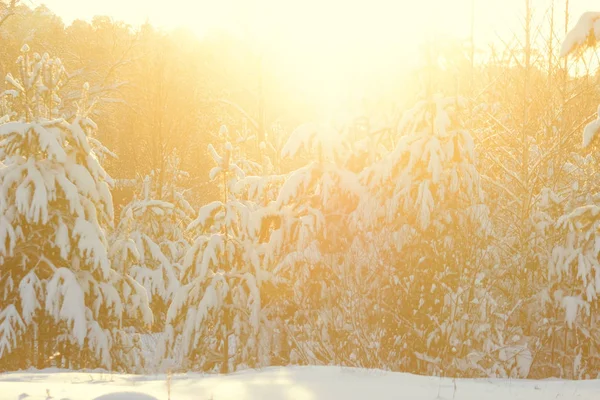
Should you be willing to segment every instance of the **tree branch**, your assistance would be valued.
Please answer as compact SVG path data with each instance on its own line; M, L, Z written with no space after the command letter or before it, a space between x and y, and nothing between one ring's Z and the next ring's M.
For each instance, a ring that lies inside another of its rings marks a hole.
M6 14L1 17L0 20L0 26L11 16L15 14L15 11L14 11L17 4L18 0L11 0L11 1L7 9L7 10Z

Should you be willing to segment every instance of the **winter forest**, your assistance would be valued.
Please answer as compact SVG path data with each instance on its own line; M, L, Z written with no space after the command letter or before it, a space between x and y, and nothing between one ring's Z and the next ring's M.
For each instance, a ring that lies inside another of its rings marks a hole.
M454 378L600 379L600 139L600 62L595 44L600 38L600 12L576 12L568 0L519 0L515 10L517 29L484 45L475 45L477 18L471 18L470 36L423 39L414 55L392 50L400 62L409 57L414 65L397 74L375 66L360 94L337 95L333 103L291 83L283 65L243 36L216 30L200 36L186 28L164 29L147 22L137 27L106 15L66 22L47 5L23 0L0 0L0 151L0 372L53 368L135 374L198 372L220 374L278 366L342 366ZM357 56L371 72L367 54Z

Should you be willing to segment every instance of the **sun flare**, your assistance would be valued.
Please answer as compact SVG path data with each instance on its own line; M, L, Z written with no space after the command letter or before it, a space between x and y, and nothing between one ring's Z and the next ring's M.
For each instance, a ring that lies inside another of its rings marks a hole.
M397 0L347 1L335 0L319 1L315 0L297 1L255 0L198 1L174 0L165 8L164 2L148 1L141 8L137 1L120 2L115 0L88 3L68 0L45 0L47 4L68 20L112 11L115 16L135 25L148 21L167 28L184 27L201 36L217 29L237 34L253 46L278 69L277 73L284 76L291 90L303 92L326 110L334 110L343 101L353 97L359 98L373 86L385 86L385 80L394 75L404 74L419 62L419 46L426 41L449 37L465 40L469 39L472 28L476 28L475 39L481 43L490 42L500 32L518 28L519 20L513 17L520 7L519 0L497 1L465 0L427 0L419 1Z
M396 0L320 1L316 0L296 1L261 0L247 1L238 0L206 1L173 0L167 5L155 0L144 2L142 7L134 0L125 2L114 0L98 2L84 2L68 0L44 0L59 14L69 20L111 12L114 16L135 25L148 21L168 29L183 27L202 37L211 31L220 30L235 33L253 45L278 71L267 73L283 76L291 91L305 94L325 116L356 101L385 86L390 77L404 75L419 62L419 48L424 42L453 37L467 42L472 37L481 46L513 34L519 30L521 21L514 17L523 13L523 2L519 0L452 0ZM593 0L585 0L571 6L575 14L591 4ZM552 0L538 0L540 9L545 9ZM537 18L547 18L538 12Z

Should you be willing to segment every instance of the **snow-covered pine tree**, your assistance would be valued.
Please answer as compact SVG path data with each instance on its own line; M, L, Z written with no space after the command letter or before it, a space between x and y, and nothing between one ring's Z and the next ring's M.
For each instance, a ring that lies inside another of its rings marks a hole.
M166 172L153 171L142 180L139 190L132 201L123 207L120 220L112 241L111 255L114 265L123 265L131 276L145 288L149 296L155 321L152 327L153 332L163 332L167 308L179 287L182 258L189 247L184 230L191 221L194 210L184 196L183 189L179 186L187 174L179 170L179 163L176 156L171 156L167 163L168 168ZM160 176L164 177L161 184Z
M242 196L262 206L257 212L260 216L261 230L260 241L265 244L262 259L267 269L274 273L271 283L277 283L261 293L265 313L274 325L272 342L273 362L285 364L289 363L359 365L368 364L349 360L364 352L353 350L359 347L369 347L373 342L363 337L358 325L367 320L358 318L356 305L358 297L364 293L364 281L344 252L355 232L348 229L348 218L363 193L355 173L363 168L377 152L368 147L371 121L363 116L352 120L346 115L328 121L302 124L281 145L267 143L262 147L275 156L278 169L285 165L301 165L303 160L316 160L288 173L278 175L250 176L239 181L236 186L236 197ZM375 125L376 137L387 130Z
M538 228L548 239L549 244L546 281L536 298L540 308L538 312L543 318L530 324L530 329L535 329L540 339L540 348L536 357L538 373L573 379L594 378L600 356L596 344L600 333L597 328L598 320L594 311L597 306L597 297L600 292L600 267L598 263L600 236L597 232L600 226L599 211L600 197L597 183L600 176L597 170L597 159L590 154L584 157L573 153L563 167L565 178L569 182L556 191L545 188L536 203L536 220Z
M343 260L352 232L347 229L347 218L358 202L362 189L355 173L345 167L352 153L347 138L349 131L346 120L321 123L306 123L294 130L281 150L281 159L289 160L303 155L317 160L280 177L284 179L277 195L264 210L275 223L266 237L266 262L272 269L279 284L273 294L276 306L275 319L278 323L278 331L282 332L280 354L281 362L312 364L344 363L351 344L347 339L345 315L341 310L346 308L341 294L346 273Z
M235 195L235 184L246 175L238 164L242 164L235 154L240 154L231 143L231 137L226 128L222 128L221 133L225 141L221 154L210 144L209 151L216 165L210 172L210 178L221 182L222 200L209 203L200 209L197 217L187 228L197 235L183 260L182 286L176 295L167 313L167 334L172 351L177 343L184 358L182 366L198 367L202 370L227 372L242 368L268 364L269 351L268 338L269 332L264 327L265 319L262 306L261 287L270 277L264 269L261 260L261 246L259 242L260 222L255 212L257 207L255 203L239 200Z
M494 252L489 245L491 227L475 164L474 144L469 132L461 126L461 111L466 105L462 99L437 96L429 100L420 102L405 114L397 127L397 137L393 138L393 149L360 172L360 180L368 189L368 195L363 197L353 217L357 232L363 232L354 244L369 254L378 254L375 264L367 256L357 259L357 268L369 268L378 290L374 319L379 322L381 354L386 355L385 365L391 368L429 374L470 375L522 375L527 373L525 364L509 364L517 358L507 357L503 349L520 341L516 331L511 334L507 323L509 310L497 303L500 294L495 293Z
M179 169L179 161L176 155L172 155L166 163L167 167L166 172L153 171L142 179L140 185L137 180L123 182L138 189L132 200L123 207L118 226L109 238L111 259L114 265L122 266L135 280L145 288L149 297L154 319L151 331L144 335L143 340L145 344L145 367L147 371L165 370L169 361L161 358L164 354L164 332L167 310L180 285L181 265L184 256L190 245L186 235L186 227L191 222L194 211L185 197L181 185L188 175Z
M543 317L535 326L541 333L542 351L538 358L543 359L543 367L546 373L570 379L597 378L600 358L600 331L598 327L598 297L600 293L600 194L596 137L600 127L600 116L585 125L583 132L582 147L586 154L571 153L562 167L564 180L555 190L545 189L539 197L537 204L538 227L551 239L548 260L546 286L538 296ZM595 47L600 36L600 12L587 12L582 15L575 26L567 34L561 48L561 56L565 57L572 54L579 56L589 47Z
M143 323L151 323L152 318L145 289L122 271L112 268L107 249L106 230L111 227L113 216L110 188L111 180L100 164L90 143L90 136L97 127L89 117L90 108L85 84L77 115L67 120L61 117L59 92L66 75L60 59L31 53L25 45L17 63L18 77L9 74L6 79L9 89L3 93L12 112L0 123L0 151L4 158L0 170L0 294L2 301L0 308L0 368L7 369L31 366L44 367L51 364L69 367L99 367L124 369L131 364L133 337L124 322L126 318Z

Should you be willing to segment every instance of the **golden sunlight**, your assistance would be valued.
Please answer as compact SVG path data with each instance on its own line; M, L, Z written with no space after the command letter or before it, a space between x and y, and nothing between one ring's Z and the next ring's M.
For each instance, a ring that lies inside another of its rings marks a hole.
M220 400L421 399L483 398L487 400L564 398L599 399L600 387L600 13L594 0L0 0L0 299L0 397L105 400L214 399Z
M167 29L185 27L200 36L215 30L234 32L259 48L264 57L279 68L278 73L284 75L291 89L305 94L315 100L326 113L334 109L342 101L363 96L370 86L382 85L387 77L404 73L417 64L419 57L418 48L424 42L441 38L472 39L481 46L497 41L498 37L509 38L520 32L525 1L517 0L395 0L360 0L354 1L332 0L281 1L275 0L172 1L110 0L103 1L45 0L46 4L67 22L76 18L88 19L102 13L138 26L147 21ZM592 4L593 0L584 0L572 5L574 15ZM536 6L545 12L552 0L536 1ZM548 17L540 11L533 17L542 18Z

